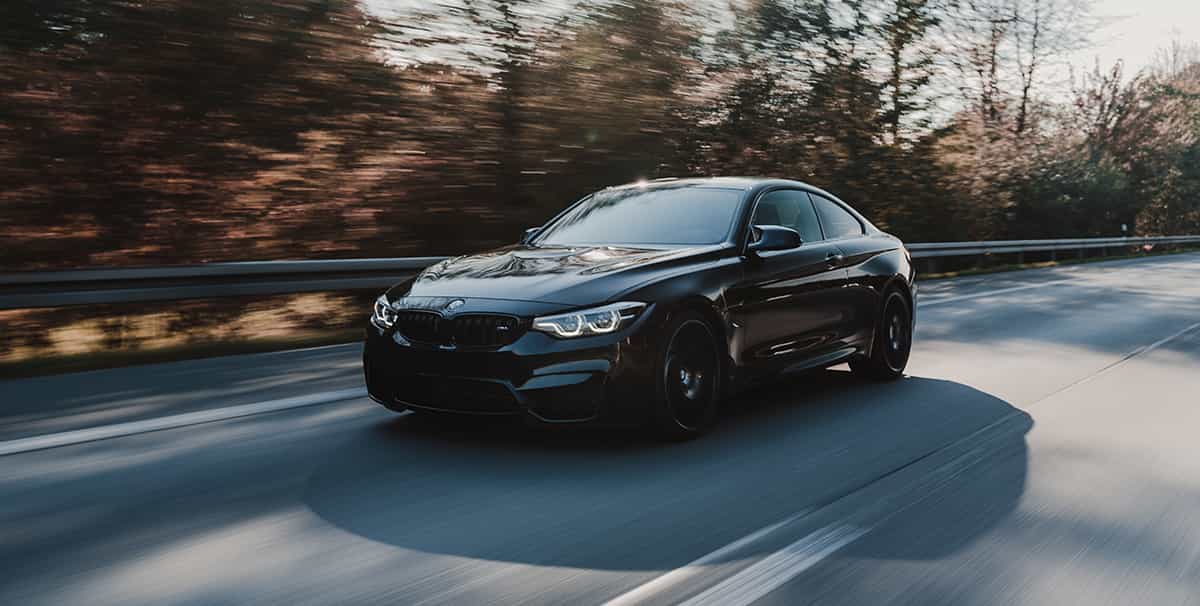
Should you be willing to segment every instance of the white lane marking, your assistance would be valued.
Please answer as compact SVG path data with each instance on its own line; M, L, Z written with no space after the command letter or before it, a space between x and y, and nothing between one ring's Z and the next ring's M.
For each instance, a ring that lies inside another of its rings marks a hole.
M1120 362L1123 362L1129 359L1149 352L1159 348L1167 343L1180 337L1200 327L1200 322L1196 322L1178 331L1151 344L1138 349L1126 355Z
M1148 345L1140 347L1124 355L1119 359L1105 366L1094 373L1079 379L1043 397L1032 404L1037 404L1068 390L1091 381L1097 378L1134 358L1153 351L1174 340L1200 328L1200 322L1196 322L1170 335Z
M812 509L805 509L782 520L751 533L697 559L681 567L659 576L633 589L606 602L601 606L627 606L641 603L649 598L683 582L696 575L705 572L706 567L721 562L737 551L773 533L779 529L811 513Z
M795 542L726 579L717 585L683 603L683 606L743 606L751 604L822 561L840 549L864 535L867 529L839 524L834 524L820 529Z
M893 503L882 510L859 509L843 517L842 521L829 524L774 552L682 603L686 606L742 606L750 604L777 589L925 498L941 490L966 470L988 457L994 450L992 443L1006 434L995 433L1023 413L1014 410L989 424L927 454L917 458L873 481L877 482L924 460L952 455L947 461L913 479L906 492L893 493L889 498L902 497L910 502ZM719 551L734 552L734 546L741 547L780 529L788 523L816 510L808 510L782 522L763 529ZM619 597L621 605L648 602L663 594L643 591L640 587ZM866 488L864 487L838 499L846 499ZM723 559L707 556L697 561ZM968 445L966 452L954 453ZM634 599L622 600L632 594ZM857 519L857 524L846 521Z
M1045 287L1067 283L1076 281L1069 279L1063 279L1033 284L1006 288L977 293L966 295L943 297L932 300L924 300L918 299L918 307L929 307L949 303L1004 294L1014 292Z
M0 456L52 448L143 433L175 428L303 407L326 404L365 397L367 393L365 388L359 387L332 391L209 410L205 410L162 417L49 434L0 442Z

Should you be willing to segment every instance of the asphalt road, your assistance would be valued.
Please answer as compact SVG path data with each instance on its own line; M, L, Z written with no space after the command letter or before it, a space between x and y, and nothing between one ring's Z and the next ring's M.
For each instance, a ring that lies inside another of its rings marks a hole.
M549 432L438 424L390 413L359 398L154 431L138 430L157 419L356 388L358 350L342 347L174 364L0 383L0 445L119 423L129 435L0 456L0 604L510 604L807 604L1200 604L1200 254L930 282L922 285L918 332L908 378L893 384L860 384L842 368L802 375L742 397L717 432L698 441L672 446L613 432Z

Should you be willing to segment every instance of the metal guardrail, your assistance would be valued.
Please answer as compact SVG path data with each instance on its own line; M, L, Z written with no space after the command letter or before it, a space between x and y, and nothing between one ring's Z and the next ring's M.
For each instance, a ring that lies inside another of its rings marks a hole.
M1102 238L993 241L931 243L906 244L914 258L929 258L994 254L1051 252L1058 251L1080 251L1092 249L1120 248L1146 245L1191 244L1200 243L1200 236L1167 236L1163 237L1126 237Z
M19 272L0 274L0 310L59 307L73 305L122 303L298 293L378 289L386 288L445 257L417 257L413 258L389 258L216 263L194 266L93 269L42 272ZM1156 245L1200 244L1200 235L1189 236L1073 239L973 242L915 243L906 245L914 259L936 259L950 257L1072 251Z
M91 269L44 272L20 272L0 274L0 310L56 307L74 305L157 301L385 288L444 258L439 256L409 258L246 262L216 263L192 266Z

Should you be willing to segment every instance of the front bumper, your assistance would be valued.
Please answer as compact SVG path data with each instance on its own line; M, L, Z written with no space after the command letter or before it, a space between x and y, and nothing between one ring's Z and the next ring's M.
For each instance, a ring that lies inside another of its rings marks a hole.
M510 345L494 350L450 350L410 343L393 331L381 329L368 322L363 357L364 374L371 398L393 410L413 409L497 417L522 417L533 422L554 424L595 422L620 424L641 422L647 413L645 404L653 394L654 351L651 325L652 313L645 313L630 326L614 334L561 340L536 331L528 331Z

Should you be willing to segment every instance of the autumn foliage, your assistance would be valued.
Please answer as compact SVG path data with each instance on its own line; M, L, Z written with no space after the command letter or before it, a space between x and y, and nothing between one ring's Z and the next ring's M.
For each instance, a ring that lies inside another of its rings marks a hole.
M511 240L589 190L645 177L734 174L792 177L830 188L894 233L912 241L1121 234L1168 234L1200 231L1200 65L1188 48L1169 50L1157 68L1123 75L1120 66L1068 71L1061 61L1069 36L1086 30L1086 3L1055 0L855 0L850 1L466 0L433 3L380 0L9 0L0 7L0 262L5 270L234 260L442 254L483 249Z

